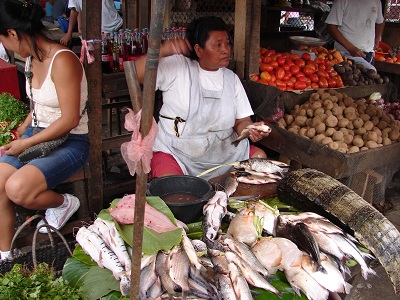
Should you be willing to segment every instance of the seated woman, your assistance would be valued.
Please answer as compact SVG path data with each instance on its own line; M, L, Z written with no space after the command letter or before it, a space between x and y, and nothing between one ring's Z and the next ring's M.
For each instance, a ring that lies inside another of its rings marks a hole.
M15 231L16 221L15 205L19 205L32 210L46 210L45 216L48 223L57 229L61 228L77 210L80 205L79 199L69 194L62 195L50 190L83 168L88 159L89 153L88 128L88 117L85 109L87 100L87 82L83 67L78 58L74 53L65 47L47 38L44 26L41 21L44 15L43 9L33 2L22 3L18 0L2 0L0 4L0 40L6 49L17 52L21 57L26 58L27 76L26 90L31 102L31 112L19 128L17 133L20 138L2 146L6 153L0 159L0 259L6 259L9 254L12 239ZM31 160L27 163L23 163L18 159L18 155L28 148L39 143L56 139L69 133L67 141L44 157ZM37 126L44 129L33 136L33 126ZM46 232L46 228L42 227L40 232Z
M227 27L221 18L210 16L195 20L187 27L187 39L178 38L165 41L161 47L156 86L163 94L163 105L160 111L159 130L153 146L153 157L151 163L151 177L157 177L175 174L197 175L217 164L226 164L247 159L251 157L267 157L264 151L250 144L248 139L242 140L236 147L232 143L248 125L253 124L250 116L254 114L244 89L237 75L227 68L232 54L231 44ZM139 79L143 84L146 56L141 56L135 63ZM249 134L249 139L253 142L258 142L269 134L252 129ZM227 172L231 167L225 166L207 174L203 178L208 179Z

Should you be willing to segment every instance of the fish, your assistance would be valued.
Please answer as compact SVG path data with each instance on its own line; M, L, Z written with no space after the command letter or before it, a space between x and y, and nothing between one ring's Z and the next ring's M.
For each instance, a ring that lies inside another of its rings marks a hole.
M114 252L109 248L107 246L103 239L95 232L85 227L81 227L78 231L76 235L76 240L81 246L85 253L87 253L101 268L105 268L111 271L116 280L120 280L120 288L121 294L125 296L130 294L130 280L125 271L118 258Z
M211 241L216 239L221 225L222 219L225 215L227 211L228 198L226 193L222 191L216 191L214 196L204 205L203 210L204 217L203 224L203 237Z
M110 221L104 220L100 218L96 218L93 224L89 226L89 229L97 233L104 240L106 244L117 256L121 264L130 275L131 269L131 257L129 254L123 239L115 227L115 223Z
M233 165L235 169L243 169L246 171L253 171L263 173L267 173L278 174L282 176L288 171L289 167L289 165L269 159L265 158L249 158L249 159L241 161L237 163L234 163Z
M373 259L373 256L366 253L361 252L354 243L349 240L344 236L339 234L333 233L334 234L329 234L329 237L334 240L334 241L342 252L343 252L350 257L351 257L357 261L361 268L361 273L364 279L367 279L369 274L375 275L376 276L377 275L375 271L367 265L366 261L365 261L364 257Z
M237 300L237 297L234 289L233 284L228 274L217 273L216 275L217 283L217 287L222 297L222 299L227 300Z
M187 236L185 231L183 229L182 231L182 235L181 244L191 264L199 271L203 269L204 269L204 267L201 263L196 251L191 241Z
M241 275L239 270L235 263L230 263L228 264L228 268L230 272L229 275L236 295L238 299L243 300L252 300L253 298L251 291L247 282L245 278Z
M235 192L238 186L238 182L234 177L230 176L229 176L225 179L224 183L223 188L224 186L224 190L228 198Z
M150 264L156 259L157 253L150 254L146 254L142 253L141 264L141 270Z
M274 243L270 237L261 237L250 249L257 259L267 270L269 274L274 274L281 268L281 264L283 256L282 252L278 246Z
M263 231L265 232L269 235L276 236L276 228L278 220L279 212L279 210L273 208L267 204L261 201L254 203L248 205L248 207L254 210L255 215L259 217L262 225Z
M329 291L323 287L317 282L300 266L296 267L289 268L284 271L286 278L292 287L299 296L301 296L300 291L302 291L306 295L308 299L313 300L327 300L329 296Z
M203 277L204 272L202 273L197 272L197 270L191 266L189 276L189 286L192 293L198 296L200 296L198 294L194 293L193 288L193 286L196 286L197 288L203 295L205 294L209 297L204 297L207 298L212 298L210 299L218 298L218 292L216 287L214 278L210 279L207 277Z
M225 253L225 255L228 262L235 263L240 269L242 274L250 285L260 288L273 293L279 296L282 294L274 287L259 273L254 270L252 266L247 263L246 261L233 252L229 251Z
M178 228L168 217L150 205L146 201L145 205L144 226L145 226L157 232L157 233L161 233L174 230ZM115 208L109 208L109 212L112 217L120 224L133 224L134 220L135 202L135 194L130 194L124 196L117 204Z
M225 274L229 274L228 262L225 255L225 252L219 250L209 249L209 251L208 252L212 262L214 270L217 273Z
M238 183L252 184L256 185L263 184L272 183L276 183L277 179L269 177L268 174L263 173L263 175L259 175L251 174L250 172L242 171L234 171L236 172L232 172L234 177Z
M140 276L139 295L139 299L143 300L147 299L147 293L151 287L155 284L158 276L155 269L155 259L154 261L143 269L141 271Z
M349 294L352 286L346 282L342 274L330 260L323 253L322 256L321 262L326 272L324 273L319 271L315 271L314 263L308 254L303 255L302 268L316 281L322 286L331 292L335 292Z
M201 299L206 299L219 300L219 298L216 292L211 294L207 288L195 280L191 278L189 278L188 281L191 293L195 296L200 298Z
M309 168L302 168L304 169L293 170L278 182L277 193L279 199L303 211L311 211L322 215L338 226L354 233L354 237L366 248L373 253L385 270L393 285L394 290L396 294L400 293L400 233L393 223L366 201L352 190L336 179L320 171Z
M267 125L263 124L257 125L252 124L245 127L237 138L231 144L235 145L237 147L240 142L241 141L247 138L249 138L250 132L252 130L256 130L260 132L270 133L271 132L271 128Z
M190 263L186 253L181 246L182 245L177 245L172 248L169 253L166 264L169 275L175 284L179 286L182 293L182 297L185 298L189 291L189 286L188 282L190 266Z
M227 244L231 251L235 252L235 253L243 259L250 265L254 268L254 270L266 277L269 274L267 269L263 266L253 253L246 244L240 242L233 238L229 237L225 237L224 239L224 243Z
M246 207L245 207L237 211L235 217L231 221L227 230L227 233L234 237L237 240L248 245L251 245L256 242L258 238L261 234L257 229L254 224L256 223L260 224L259 219L254 212Z
M325 271L321 263L319 246L311 232L305 224L300 222L295 224L288 222L285 227L286 232L285 237L287 237L295 243L298 247L302 249L310 255L317 264L317 270L322 272L326 272Z
M302 262L303 252L299 249L295 243L288 239L280 237L273 237L275 238L271 238L271 241L277 245L281 252L282 256L282 258L279 266L281 270L286 270L290 269L294 267L300 267Z
M167 265L167 261L169 254L163 251L158 251L155 263L156 272L160 278L162 287L166 290L168 294L171 298L173 297L178 296L178 292L181 288L173 281L169 274Z
M157 299L162 295L164 290L163 290L160 277L157 276L156 280L154 283L150 288L147 293L148 297L147 300L153 299Z
M321 251L322 251L335 257L341 262L342 262L348 259L344 254L339 248L337 244L329 237L329 235L323 232L317 232L311 231L311 232L315 239Z

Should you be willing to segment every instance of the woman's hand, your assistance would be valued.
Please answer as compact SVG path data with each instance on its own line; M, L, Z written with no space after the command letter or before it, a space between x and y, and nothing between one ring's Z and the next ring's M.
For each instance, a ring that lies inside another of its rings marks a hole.
M190 43L187 39L179 38L172 38L163 42L160 49L160 57L164 57L177 54L181 54L187 56L189 56L191 49Z
M4 152L8 155L10 155L17 156L23 152L24 150L28 148L26 144L26 140L28 139L17 139L1 147L6 151Z
M253 142L258 142L268 136L270 132L261 131L256 129L250 129L249 134L249 139ZM265 125L264 122L257 122L252 124L255 126L260 126Z

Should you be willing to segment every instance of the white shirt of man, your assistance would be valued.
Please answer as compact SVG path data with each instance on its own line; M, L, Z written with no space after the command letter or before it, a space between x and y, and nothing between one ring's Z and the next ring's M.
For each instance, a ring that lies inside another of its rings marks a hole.
M119 14L116 8L113 0L102 0L102 14L101 27L101 31L109 33L119 29L123 24L123 20ZM68 8L75 8L79 14L82 10L82 0L69 0Z
M375 38L375 24L380 24L384 22L382 11L381 0L334 0L331 11L325 22L328 24L337 25L339 30L343 35L349 41L364 52L371 52L374 50ZM335 48L342 52L347 53L348 51L339 43L335 42Z

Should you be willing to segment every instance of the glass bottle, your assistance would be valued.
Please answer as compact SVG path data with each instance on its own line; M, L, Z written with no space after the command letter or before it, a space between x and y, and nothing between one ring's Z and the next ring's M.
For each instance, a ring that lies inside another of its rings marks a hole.
M114 32L114 37L112 45L112 49L113 65L112 71L114 72L118 72L120 71L119 66L119 50L120 52L118 41L118 32Z
M102 71L104 73L110 73L111 70L110 65L110 57L108 41L106 34L103 31L102 35L101 48L101 53Z

